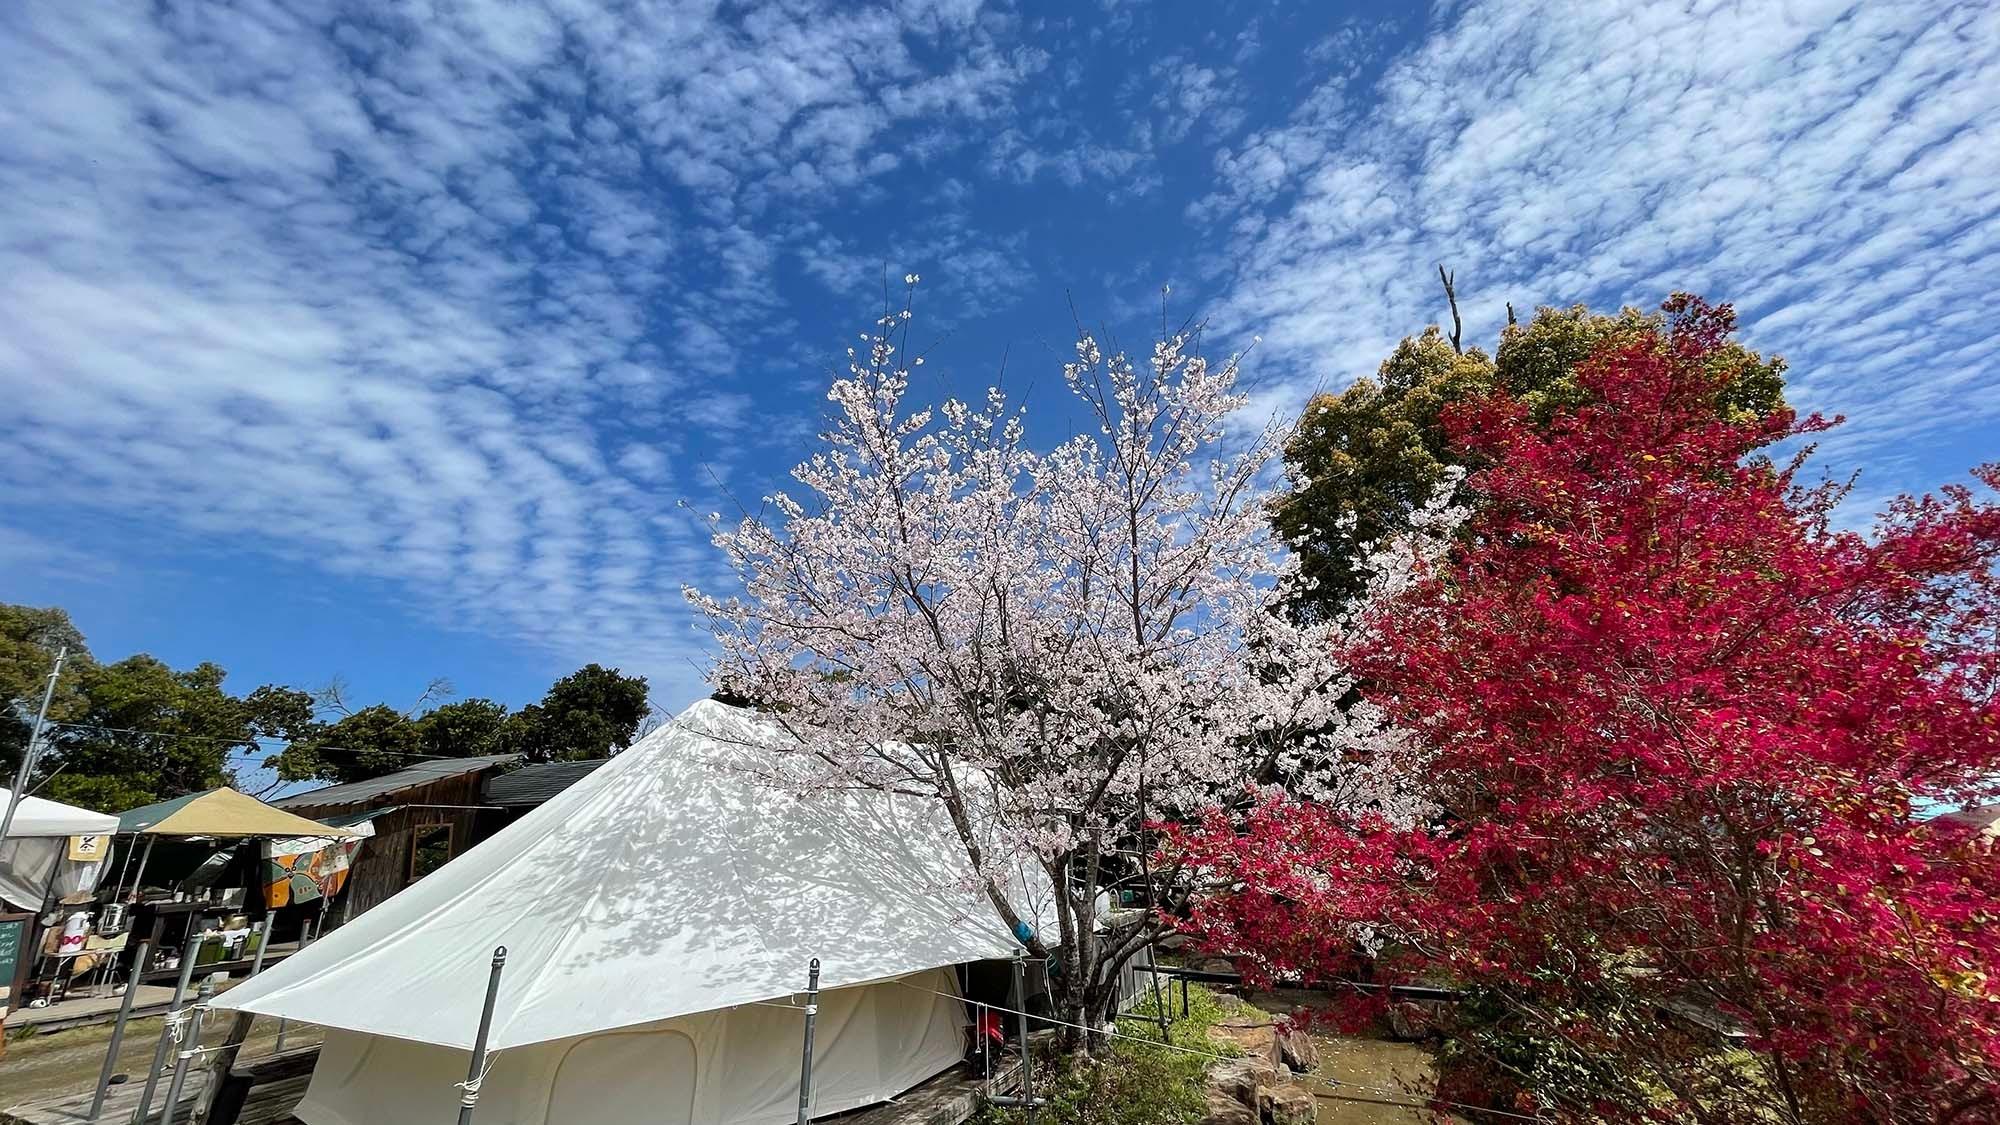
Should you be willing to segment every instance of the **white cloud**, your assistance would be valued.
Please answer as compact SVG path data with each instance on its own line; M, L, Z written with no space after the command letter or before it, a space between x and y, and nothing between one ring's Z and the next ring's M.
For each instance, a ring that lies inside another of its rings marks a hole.
M974 4L904 2L896 12L823 4L617 6L556 0L547 4L8 6L0 16L0 294L0 386L12 454L0 468L4 502L142 511L167 534L237 538L336 572L397 580L440 621L517 638L559 654L627 662L688 690L692 645L676 590L714 560L675 500L707 488L675 435L751 431L752 400L715 381L792 326L776 295L782 248L756 213L779 206L801 216L836 205L894 166L872 139L892 122L912 120L945 133L999 112L1041 56L998 44ZM54 546L9 530L3 552L13 562L59 557Z
M1679 287L1738 302L1750 343L1791 357L1794 403L1856 419L1823 444L1833 465L1868 463L1877 485L1932 486L1911 461L1918 438L1990 429L2000 411L2000 334L1980 311L2000 277L2000 231L1991 200L2000 183L2000 10L1989 4L1810 2L1779 4L1708 2L1693 6L1472 2L1452 9L1369 90L1356 90L1347 29L1314 50L1334 71L1284 125L1254 133L1216 158L1217 189L1189 211L1232 237L1217 325L1265 334L1266 364L1291 375L1288 402L1319 381L1337 386L1371 370L1396 338L1443 315L1434 262L1456 268L1470 339L1491 345L1506 303L1654 303Z

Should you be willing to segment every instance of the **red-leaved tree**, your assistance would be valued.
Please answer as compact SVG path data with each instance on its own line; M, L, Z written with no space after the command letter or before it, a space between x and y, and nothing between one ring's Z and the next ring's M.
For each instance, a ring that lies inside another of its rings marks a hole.
M1427 754L1426 793L1441 811L1432 824L1408 831L1285 800L1177 832L1175 857L1232 888L1200 903L1191 923L1215 947L1269 973L1327 978L1353 973L1367 952L1380 980L1425 973L1463 984L1468 999L1446 1018L1440 1096L1570 1119L1774 1121L2000 1120L2000 861L1960 831L1920 818L1927 802L1987 799L2000 775L1999 506L1968 487L1894 503L1866 537L1831 525L1838 487L1807 488L1753 450L1826 428L1818 417L1717 418L1712 357L1734 330L1731 310L1677 296L1661 329L1591 359L1578 372L1591 401L1537 428L1504 396L1468 404L1446 418L1454 439L1488 465L1467 482L1480 498L1464 544L1379 610L1352 659L1379 703ZM1976 472L1986 488L2000 487L2000 466Z

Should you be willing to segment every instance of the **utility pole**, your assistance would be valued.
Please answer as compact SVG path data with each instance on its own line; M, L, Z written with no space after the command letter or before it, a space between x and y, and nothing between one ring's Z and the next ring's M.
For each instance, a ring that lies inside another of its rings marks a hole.
M21 762L9 796L4 816L0 816L0 841L6 838L20 802L26 798L25 788L40 748L44 726L54 690L67 652L66 644L60 648L49 676L28 744L24 750Z

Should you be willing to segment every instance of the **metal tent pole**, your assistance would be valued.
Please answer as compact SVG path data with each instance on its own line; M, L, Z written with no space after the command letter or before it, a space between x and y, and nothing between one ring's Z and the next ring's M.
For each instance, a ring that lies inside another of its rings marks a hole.
M228 1085L228 1075L254 1023L255 1015L247 1011L238 1013L232 1020L223 1042L205 1062L206 1077L205 1096L198 1099L189 1120L197 1125L208 1120L213 1114ZM247 979L253 978L261 972L269 946L269 918L255 924L252 932L258 936L259 942Z
M127 982L126 988L110 1039L106 1057L93 1096L87 1120L95 1122L101 1113L111 1079L114 1072L129 1018L139 989L138 978L148 958L151 943L149 939L140 942L136 949L132 979Z
M125 894L136 897L154 845L159 837L149 834L131 885Z
M1028 1124L1033 1125L1035 1118L1035 1101L1033 1085L1033 1066L1028 1024L1028 999L1025 980L1026 948L1016 950L1012 969L1013 981L1018 1017L1018 1038L1021 1056L1022 1080L1022 1100Z
M302 952L312 943L312 920L309 918L302 920L300 936L295 954ZM279 1019L273 1053L282 1053L288 1029L288 1021L282 1015ZM267 919L266 931L264 937L264 943L268 945L271 928Z
M200 1034L207 1009L205 1004L196 1004L190 1015L188 1030L177 1055L160 1120L163 1125L173 1125L190 1066L194 1057L200 1052Z
M26 799L26 784L40 750L47 713L68 649L64 645L59 650L47 682L43 696L9 796L4 814L0 814L0 841L4 841L10 829L19 805Z
M485 1075L488 1039L502 973L507 955L506 947L496 947L492 957L489 980L466 1080L461 1086L463 1090L458 1116L458 1125L471 1125L477 1101Z
M815 957L809 962L809 981L806 997L801 1076L800 1083L797 1125L807 1125L810 1120L811 1089L815 1028L821 968L821 961Z
M175 1025L175 1020L183 1004L202 942L207 936L205 931L198 931L188 939L183 951L179 977L149 1069L143 1093L133 1119L134 1125L144 1125L158 1084L159 1075L168 1049L169 1037ZM141 978L141 971L136 968L128 991L137 987Z
M130 871L133 852L137 850L137 840L135 835L122 849L123 853L120 866L113 887L113 901L118 901L126 875ZM118 837L114 834L114 847Z

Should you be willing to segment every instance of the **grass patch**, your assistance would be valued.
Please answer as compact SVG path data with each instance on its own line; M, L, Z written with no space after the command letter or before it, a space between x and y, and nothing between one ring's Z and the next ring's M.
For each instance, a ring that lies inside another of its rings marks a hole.
M1205 1077L1211 1059L1159 1046L1160 1031L1151 997L1117 1019L1118 1034L1146 1040L1118 1038L1104 1056L1080 1064L1068 1058L1037 1062L1036 1093L1045 1103L1036 1114L1037 1125L1192 1125L1206 1116ZM1190 985L1188 1016L1180 1017L1178 1002L1169 1002L1168 1044L1207 1054L1234 1055L1234 1047L1211 1039L1208 1030L1237 1011L1236 1007L1200 985ZM1025 1125L1026 1115L1021 1109L988 1107L973 1119L976 1125Z

